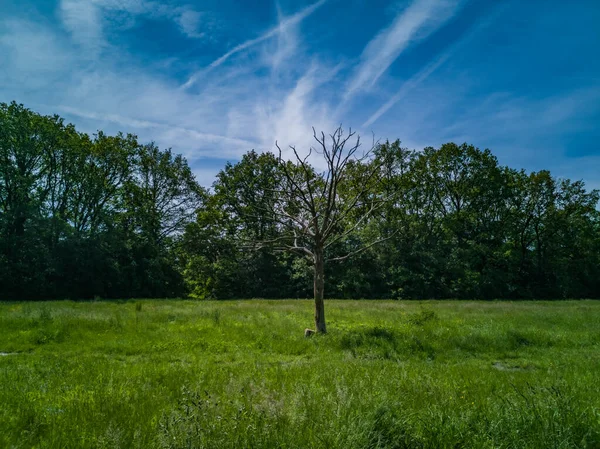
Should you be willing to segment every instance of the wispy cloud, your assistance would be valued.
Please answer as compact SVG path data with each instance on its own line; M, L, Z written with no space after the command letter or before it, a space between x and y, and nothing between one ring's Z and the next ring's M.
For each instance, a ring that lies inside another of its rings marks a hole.
M182 32L187 36L191 38L202 38L205 36L205 32L200 31L201 27L201 23L204 15L197 11L189 9L183 9L179 15L176 20L180 27Z
M172 136L174 141L179 141L181 136L187 136L195 140L197 144L201 143L208 144L215 144L220 148L213 154L204 152L203 156L238 157L241 151L246 151L250 148L261 146L258 142L198 131L199 130L179 126L175 126L165 123L146 120L141 120L116 114L105 113L103 114L82 110L68 106L58 106L57 109L64 113L97 121L110 122L120 125L124 125L131 128L142 129L156 129L160 130L162 134ZM223 146L229 146L230 150L229 152L221 150ZM187 157L194 156L194 154L188 154Z
M266 65L271 69L273 73L277 74L284 63L292 57L298 50L300 44L299 29L300 21L285 26L286 18L281 9L279 3L277 3L278 31L274 39L264 45L264 49L262 55Z
M398 14L390 26L379 33L369 42L362 53L358 68L348 83L345 96L346 100L357 92L366 88L372 87L381 76L399 56L411 43L425 38L449 19L457 12L461 2L449 0L414 0L410 6Z
M166 18L175 22L183 34L191 38L200 38L205 35L200 29L202 13L195 10L188 6L173 6L150 0L61 0L59 7L61 19L65 27L72 35L75 41L85 49L89 57L96 57L98 53L107 47L105 32L105 27L112 24L110 20L111 14L118 13L126 15L125 20L121 17L121 25L125 23L134 24L136 16L142 16Z
M142 142L151 141L185 155L202 183L208 186L224 159L236 161L248 150L273 151L276 139L283 148L293 144L303 153L313 144L311 127L328 132L340 125L357 127L364 135L372 126L378 138L402 138L403 144L415 149L452 140L493 148L503 163L535 169L548 167L559 174L598 183L595 150L600 100L597 73L592 69L575 78L570 65L555 81L558 51L550 42L547 56L537 53L538 40L526 38L535 35L535 18L531 18L524 36L521 22L515 19L517 1L491 7L464 0L412 0L382 29L374 29L382 10L371 8L376 20L363 22L372 39L345 41L343 29L361 8L354 1L335 11L339 3L320 0L287 15L278 9L277 24L223 53L208 66L186 80L180 77L194 68L194 59L202 50L216 51L228 30L220 26L237 13L222 9L200 10L189 0L56 0L58 23L48 20L42 11L32 17L17 9L0 18L0 101L16 100L44 114L60 113L88 134L100 129L110 134L120 131L136 133ZM155 53L156 45L124 31L153 18L154 37L167 51ZM416 60L427 62L401 80L389 67L406 59L413 67ZM533 58L527 80L522 64L518 77L511 68L515 55ZM432 55L418 54L424 41L442 52ZM504 8L506 13L490 27L488 18ZM443 47L440 36L463 36ZM489 48L483 44L488 39L507 43ZM580 65L599 67L593 60L579 61ZM545 85L530 89L537 76ZM571 61L575 56L563 54L561 61ZM434 32L448 25L443 34ZM316 20L321 14L330 21ZM201 46L191 39L202 39Z
M104 46L104 42L102 18L102 12L98 7L96 3L92 1L83 2L78 0L62 0L60 4L60 14L64 25L71 34L76 42L95 54Z
M455 114L454 122L449 126L444 127L444 134L450 137L454 135L474 135L476 132L479 139L488 141L511 140L529 141L540 140L542 135L545 142L556 139L558 135L566 135L588 130L590 120L581 120L591 118L600 111L600 87L595 85L575 88L549 97L534 98L506 93L492 93L475 105L460 114ZM446 106L451 108L451 103Z
M236 46L208 65L205 69L190 76L186 82L181 86L184 90L194 85L202 75L215 68L221 65L231 57L236 54L248 49L269 39L287 30L288 28L296 25L308 17L328 0L319 0L298 12L284 19L279 21L278 25L255 38L246 41Z
M63 50L60 38L56 34L44 27L24 20L11 19L0 23L0 68L0 92L4 88L8 92L19 92L23 87L24 80L26 80L26 91L35 91L42 89L52 92L52 87L57 88L64 78L64 68L71 66L74 62L72 56Z
M386 102L362 124L362 128L367 128L374 123L394 105L403 98L417 86L421 83L450 58L453 53L449 51L443 54L404 83L400 89Z
M500 12L497 11L484 20L481 20L476 24L462 37L457 41L449 46L444 52L406 81L402 85L398 91L387 101L382 105L363 123L362 127L366 128L370 126L374 123L384 114L399 101L405 97L450 59L473 39L493 22Z
M276 139L283 149L293 144L301 151L307 151L313 143L312 126L316 126L320 129L332 130L335 122L327 103L315 101L315 93L319 88L332 80L339 71L341 66L337 66L329 68L314 62L305 74L300 78L292 89L288 91L284 98L283 102L260 102L255 109L255 114L258 118L259 130L259 135L264 148L273 149Z
M12 70L15 84L0 83L0 98L12 98L11 88L18 89L24 77L29 77L28 84L33 85L30 77L38 73L47 93L21 91L18 99L43 113L58 112L77 123L80 130L92 133L99 129L112 133L123 131L137 133L144 141L153 140L162 146L171 146L193 161L208 157L234 160L250 149L265 150L274 148L275 140L279 139L284 145L295 144L301 147L308 143L312 125L325 126L331 118L326 101L317 100L317 90L332 80L339 68L320 63L297 52L299 39L292 26L285 27L282 41L277 43L278 52L268 53L280 62L292 57L302 61L302 75L297 79L295 73L289 77L263 79L251 70L240 70L236 67L223 67L206 81L206 89L199 93L183 90L174 82L140 67L129 67L111 63L112 59L100 58L93 64L82 63L78 57L86 50L59 39L50 29L23 21L0 27L0 61ZM257 59L256 63L264 64L273 70L277 70L275 61ZM63 80L59 86L55 79ZM200 161L193 166L202 166Z

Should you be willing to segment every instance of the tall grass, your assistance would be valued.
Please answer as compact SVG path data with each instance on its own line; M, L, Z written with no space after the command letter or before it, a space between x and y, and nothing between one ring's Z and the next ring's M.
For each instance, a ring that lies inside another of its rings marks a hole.
M141 301L99 302L0 303L0 353L10 354L0 357L0 448L17 448L458 448L600 448L600 303L589 301L549 302L439 302L327 301L329 335L306 339L302 331L310 322L313 307L309 301L264 301L213 302Z

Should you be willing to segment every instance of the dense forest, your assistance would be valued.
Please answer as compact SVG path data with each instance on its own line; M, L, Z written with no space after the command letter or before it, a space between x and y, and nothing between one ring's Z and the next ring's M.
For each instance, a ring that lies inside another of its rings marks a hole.
M185 158L151 144L140 144L134 135L83 134L57 116L42 116L16 103L0 104L0 300L160 297L189 297L201 299L261 298L304 298L313 296L313 269L310 260L297 254L299 235L284 220L302 205L293 201L312 188L333 186L328 195L336 201L328 210L337 216L331 223L332 238L323 248L329 261L325 266L325 296L334 298L563 298L600 297L600 232L599 191L587 191L583 182L555 178L547 171L529 173L500 165L493 154L470 145L449 143L420 151L408 151L397 141L376 144L368 157L349 159L342 176L331 178L327 169L309 165L303 157L292 161L275 154L249 151L240 161L225 165L209 190L199 186ZM317 211L306 223L307 230L321 219Z

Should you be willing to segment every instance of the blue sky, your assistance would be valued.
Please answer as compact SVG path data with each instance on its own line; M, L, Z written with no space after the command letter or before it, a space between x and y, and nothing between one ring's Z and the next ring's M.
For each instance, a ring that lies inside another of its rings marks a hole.
M236 160L249 149L272 150L276 141L306 149L311 143L311 125L328 132L340 124L354 128L370 142L373 133L377 139L400 139L406 147L417 149L456 140L492 150L503 164L530 170L549 169L557 176L585 180L589 187L600 188L600 4L597 0L559 1L423 0L401 1L321 0L317 1L183 0L161 2L150 0L0 0L0 102L15 100L41 113L58 113L83 131L134 132L143 142L151 140L185 154L202 184L209 185L226 160Z

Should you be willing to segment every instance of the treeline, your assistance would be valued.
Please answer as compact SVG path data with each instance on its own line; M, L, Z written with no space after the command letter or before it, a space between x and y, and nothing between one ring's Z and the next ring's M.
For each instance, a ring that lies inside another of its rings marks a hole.
M313 268L308 260L282 248L281 242L295 237L282 234L286 228L270 206L287 186L282 171L284 162L271 153L248 152L237 164L226 164L209 191L198 186L184 158L150 144L142 146L133 135L106 136L100 132L91 138L56 117L44 117L14 103L0 105L0 299L172 297L188 295L195 298L304 298L313 296ZM598 191L587 191L582 181L557 180L546 171L528 173L502 166L489 151L451 143L417 152L405 150L398 141L376 146L373 157L350 164L335 192L339 204L351 204L336 237L326 250L330 259L357 252L351 257L327 263L325 270L326 297L349 298L557 298L600 297L600 220ZM372 178L364 198L354 198L352 185ZM384 201L372 215L364 213L375 198ZM377 177L363 176L375 167ZM285 208L285 215L296 206L292 203Z
M491 153L468 145L447 144L419 152L404 150L397 141L376 147L375 159L358 164L348 172L346 182L338 193L342 197L352 190L352 177L374 165L382 171L369 193L380 198L392 198L353 233L329 248L330 258L367 246L366 250L348 259L327 263L325 279L327 297L348 298L559 298L600 297L600 215L597 208L598 191L587 192L582 181L556 180L546 170L531 174L501 166ZM266 207L280 188L279 163L274 155L249 152L237 165L228 164L214 183L212 195L184 235L186 277L193 296L217 298L240 297L310 297L312 293L312 270L306 260L288 252L274 252L268 246L256 251L248 251L239 242L277 242L279 225ZM341 227L340 234L354 225L353 220L364 215L365 200ZM368 247L368 242L383 240L380 244Z
M18 104L0 104L0 299L12 299L165 297L185 295L186 287L177 263L176 247L184 228L202 202L205 192L197 183L184 158L159 149L154 144L140 145L133 135L107 136L100 132L92 137L77 131L57 116L49 117L39 115Z

